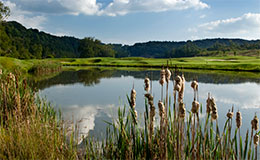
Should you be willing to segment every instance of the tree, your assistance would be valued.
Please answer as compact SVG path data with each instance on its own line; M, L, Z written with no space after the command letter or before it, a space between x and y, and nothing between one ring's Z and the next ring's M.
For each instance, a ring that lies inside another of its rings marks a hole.
M111 45L106 45L101 43L101 41L91 37L86 37L80 41L79 49L78 49L80 53L80 57L82 58L95 57L114 57L115 53L115 51L113 50Z
M0 0L0 22L4 20L10 15L10 11L9 7L5 6Z

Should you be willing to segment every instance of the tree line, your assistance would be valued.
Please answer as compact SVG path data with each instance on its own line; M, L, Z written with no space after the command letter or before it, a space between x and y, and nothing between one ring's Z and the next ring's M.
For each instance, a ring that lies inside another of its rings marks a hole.
M87 37L83 39L79 39L74 37L69 37L65 36L61 37L51 35L35 29L27 29L17 22L0 22L0 56L5 56L23 59L28 59L35 58L39 59L44 58L70 58L74 57L78 58L99 57L141 57L164 58L189 57L198 56L206 56L231 54L235 55L244 50L249 51L255 51L258 55L260 52L260 40L227 39L209 39L181 42L155 42L157 41L142 43L137 43L133 45L111 44L104 44L99 40L92 37Z

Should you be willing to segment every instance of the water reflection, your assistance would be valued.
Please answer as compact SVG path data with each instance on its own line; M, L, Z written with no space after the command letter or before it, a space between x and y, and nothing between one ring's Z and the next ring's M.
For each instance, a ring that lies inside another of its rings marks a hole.
M127 104L126 95L130 93L133 83L137 92L137 104L136 108L139 114L139 119L142 119L144 110L144 100L143 79L147 75L152 78L153 94L155 98L155 104L157 104L161 89L158 82L159 76L159 70L147 71L138 71L120 70L101 68L88 68L83 70L67 70L51 78L34 82L34 86L40 90L40 94L46 97L50 102L54 103L56 107L61 109L64 114L64 118L69 119L73 116L73 120L78 121L80 126L80 133L85 136L87 132L90 136L100 137L105 132L106 126L105 121L111 122L112 118L116 117L118 107L122 107ZM187 81L184 95L184 103L186 103L187 110L190 110L193 97L193 91L190 85L190 81L197 78L199 82L199 99L203 106L203 113L205 113L205 105L207 96L209 91L215 98L218 107L219 119L219 123L222 128L226 119L226 113L234 104L236 112L238 110L242 111L243 123L241 134L244 135L255 112L260 117L258 110L260 107L260 76L256 73L251 73L249 74L233 72L226 75L226 72L191 72L185 71L184 73ZM172 85L171 83L169 90L172 95Z

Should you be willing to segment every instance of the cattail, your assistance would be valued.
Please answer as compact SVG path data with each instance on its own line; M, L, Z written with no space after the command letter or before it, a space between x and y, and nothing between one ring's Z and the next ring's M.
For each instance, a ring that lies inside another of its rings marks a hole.
M216 100L212 97L210 100L211 107L212 111L217 111L217 107L215 101Z
M160 117L164 117L165 113L165 109L164 105L162 101L159 101L158 104Z
M215 101L216 100L212 97L210 100L210 101L212 112L211 114L212 120L216 120L218 118L217 107Z
M135 110L134 109L135 120L137 121L138 116L138 112Z
M211 103L210 95L208 92L208 99L206 101L206 111L209 115L211 113L212 107L211 109L212 104Z
M165 74L166 74L164 69L162 69L160 73L160 78L159 82L162 86L165 82Z
M193 101L192 104L192 110L191 108L192 113L198 113L199 109L199 102L195 101Z
M179 92L181 91L181 85L177 84L175 84L174 89L175 90Z
M177 84L181 84L182 79L179 75L175 77L175 81Z
M159 109L160 121L160 159L167 159L165 158L166 154L166 148L165 144L166 146L165 139L166 135L165 134L165 109L164 105L162 101L159 101L158 104Z
M146 93L148 94L145 94L145 96L148 100L149 105L152 105L150 103L154 104L153 103L153 97L150 93Z
M178 95L178 100L179 102L183 101L184 95L185 83L185 79L183 74L181 78L182 79L181 84L181 88Z
M131 91L131 107L134 109L136 105L136 92L133 88Z
M194 80L193 82L192 80L191 86L194 90L195 91L199 90L198 89L198 82Z
M165 74L166 78L166 82L169 83L171 75L171 73L169 69L167 68L166 67Z
M233 112L228 111L230 112L227 113L227 117L230 119L232 119L233 115Z
M181 119L184 119L185 118L185 114L186 108L185 110L185 105L181 100L179 103L179 110L178 114Z
M145 84L145 91L148 92L150 91L150 79L149 78L145 78L144 82Z
M256 133L254 136L254 145L257 146L259 142L259 135Z
M212 120L216 120L218 117L217 111L212 111L211 118L212 116Z
M259 124L259 120L256 115L255 115L253 120L251 121L252 129L257 130L258 130Z
M239 110L236 114L236 122L237 128L240 128L242 125L242 118L241 113Z
M180 92L182 88L182 79L179 75L175 77L175 81L174 90Z

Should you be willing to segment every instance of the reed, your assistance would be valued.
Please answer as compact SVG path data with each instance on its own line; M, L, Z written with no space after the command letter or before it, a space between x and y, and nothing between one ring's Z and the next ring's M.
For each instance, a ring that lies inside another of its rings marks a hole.
M133 106L137 105L132 101L136 95L136 92L131 91L131 97L129 100L129 104L130 108L128 114L125 108L122 110L118 109L118 118L114 123L110 124L113 129L107 131L107 135L105 142L98 148L92 144L86 148L86 153L95 150L99 157L105 158L126 159L187 159L219 159L224 157L228 159L243 159L247 157L251 157L251 142L253 137L254 143L254 158L257 158L257 147L259 139L259 133L254 133L253 131L258 129L258 122L255 117L252 123L252 130L250 140L248 142L248 133L246 134L246 138L243 145L240 133L240 128L242 124L242 120L241 113L238 111L236 115L236 130L234 135L231 134L232 128L233 109L227 113L227 120L220 135L217 118L218 119L217 105L214 98L208 95L206 110L207 116L204 123L199 118L199 114L203 112L198 101L198 82L194 81L190 84L194 91L194 99L191 111L187 111L183 102L184 94L184 89L185 77L177 75L174 80L174 97L178 97L178 101L174 102L173 106L178 105L173 111L170 111L170 102L167 97L168 95L168 91L166 91L165 98L167 98L164 102L161 99L158 103L160 121L159 126L155 126L155 106L153 101L153 97L150 92L149 78L145 78L145 91L146 107L144 115L145 123L145 127L140 126L135 120L137 120L133 113ZM94 154L89 154L86 158L93 158ZM165 106L169 106L169 113ZM238 142L237 141L237 131L239 135ZM171 80L167 79L167 84ZM213 127L215 122L216 129Z
M241 111L236 113L236 125L234 135L232 132L232 121L234 113L234 106L227 114L227 119L221 134L218 122L218 114L216 101L209 92L205 108L206 116L205 121L200 119L199 116L202 112L202 106L199 102L198 89L198 81L192 81L191 86L194 91L194 99L191 105L191 111L186 110L185 104L183 101L184 97L185 81L184 75L169 74L168 69L162 69L160 75L160 84L162 89L166 80L166 90L164 95L163 88L158 104L158 108L155 107L153 99L149 77L146 77L144 81L145 95L145 101L144 126L134 121L133 110L133 99L129 97L129 112L126 111L126 105L123 109L118 109L118 119L110 124L110 128L107 132L107 136L101 147L97 149L93 145L86 148L87 153L95 150L100 152L95 152L100 157L109 159L113 156L113 159L220 159L224 158L229 159L243 159L248 158L257 159L257 148L259 140L258 123L257 116L252 121L252 129L250 139L247 132L244 143L240 134L240 130L242 123ZM172 77L174 87L173 96L174 99L173 104L171 104L167 87L171 81L170 77ZM157 108L159 115L159 123L157 126L155 119ZM89 159L94 158L93 155L89 155L85 158ZM251 146L252 140L254 145L252 154ZM132 97L133 90L130 95ZM171 105L173 109L171 111Z
M66 134L67 134L66 128L63 127L63 123L60 115L53 109L51 105L40 99L27 84L27 81L22 79L18 74L8 73L0 74L0 147L0 159L72 159L77 159L77 154L75 142L69 143L67 140Z

